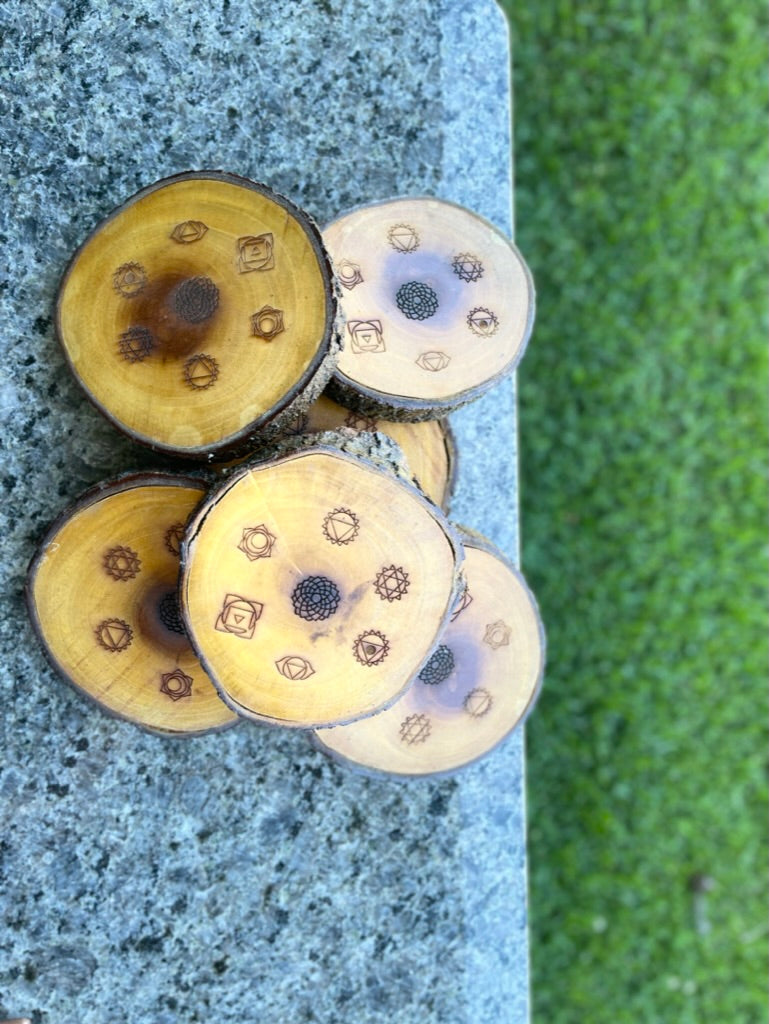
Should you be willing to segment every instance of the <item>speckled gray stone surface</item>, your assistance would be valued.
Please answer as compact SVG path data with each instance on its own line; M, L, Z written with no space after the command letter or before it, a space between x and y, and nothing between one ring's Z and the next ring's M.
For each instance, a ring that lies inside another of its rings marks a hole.
M91 408L69 376L53 335L50 307L67 257L95 223L132 192L164 175L192 168L219 167L269 182L322 222L357 203L402 194L431 193L466 204L510 231L508 48L504 20L491 0L325 0L273 3L75 0L5 0L0 7L0 244L0 311L2 448L0 667L0 1017L29 1014L37 1024L190 1024L195 1021L468 1024L526 1021L528 1008L522 731L482 762L452 779L408 784L362 778L325 760L301 735L243 725L223 734L184 740L163 740L107 717L64 685L48 667L28 624L20 595L27 564L46 524L87 486L123 470L163 464L121 437ZM462 456L454 516L487 534L514 557L517 547L514 393L507 384L453 418Z

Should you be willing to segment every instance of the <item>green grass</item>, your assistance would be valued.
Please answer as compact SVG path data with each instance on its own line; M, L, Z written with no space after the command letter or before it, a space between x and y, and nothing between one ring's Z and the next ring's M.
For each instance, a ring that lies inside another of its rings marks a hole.
M549 0L531 5L506 3L514 33L517 239L538 283L538 319L520 378L524 570L540 601L548 632L549 660L545 689L528 728L529 814L534 1024L762 1024L767 1020L766 807L767 801L766 424L766 10L764 5L716 0L675 4ZM713 889L696 898L691 879L705 876Z

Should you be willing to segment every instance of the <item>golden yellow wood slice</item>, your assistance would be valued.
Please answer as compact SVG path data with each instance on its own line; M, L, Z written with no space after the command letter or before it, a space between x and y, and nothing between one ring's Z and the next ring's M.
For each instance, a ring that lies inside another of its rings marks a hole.
M288 420L320 392L336 363L338 340L335 331L336 306L328 261L316 226L298 207L266 186L221 172L199 172L164 179L136 194L104 220L78 249L61 283L57 306L57 330L71 368L93 402L116 426L152 448L190 457L204 457L215 450L234 450L254 434Z
M288 425L286 436L327 431L337 431L341 428L358 432L380 431L395 441L401 450L414 480L423 492L444 510L448 510L456 478L457 464L456 444L448 420L444 419L414 423L392 421L356 412L342 406L323 394Z
M421 197L398 199L366 206L341 216L324 229L323 238L333 260L346 321L345 348L330 387L334 398L368 411L382 410L393 418L416 419L433 418L478 397L516 368L529 337L534 318L534 289L528 269L515 245L491 224L469 210L443 200Z
M26 587L30 617L53 664L68 681L111 713L162 734L187 735L230 726L238 719L221 700L190 646L179 611L177 594L180 543L188 518L206 491L199 480L167 474L135 474L104 484L86 493L50 527L31 564Z
M544 665L544 634L534 598L520 573L486 540L463 534L467 588L435 650L405 695L392 707L365 721L314 731L313 740L320 749L340 761L368 771L407 777L425 776L453 771L487 754L521 722L533 705L541 683Z
M392 702L403 692L452 612L457 588L461 545L442 514L415 489L369 461L325 445L314 444L238 470L202 503L191 523L183 548L182 609L192 642L224 700L243 715L268 723L305 728L361 718Z

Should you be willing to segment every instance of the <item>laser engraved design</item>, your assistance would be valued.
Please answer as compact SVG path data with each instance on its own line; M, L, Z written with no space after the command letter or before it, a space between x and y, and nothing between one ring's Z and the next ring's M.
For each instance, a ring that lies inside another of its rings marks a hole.
M495 650L503 646L509 645L512 629L500 619L497 622L487 625L483 641Z
M161 675L161 679L160 692L168 696L174 701L191 696L192 694L193 679L187 675L180 669L175 670Z
M184 364L183 373L185 382L192 388L196 390L204 390L213 386L219 375L219 370L217 361L209 355L203 354L198 354L189 358Z
M353 542L359 531L359 519L351 510L344 508L337 508L326 515L323 524L323 531L327 539L332 543L338 545L345 545Z
M275 666L283 676L294 681L303 680L309 678L315 671L310 662L301 656L294 655L292 656L286 656L275 662Z
M180 554L182 540L185 530L185 524L181 522L177 522L168 527L164 535L164 544L168 551L173 555L178 557Z
M471 282L479 280L482 276L484 271L483 267L479 259L473 255L468 253L463 253L454 257L452 264L452 268L455 274L462 280L466 282Z
M445 353L440 351L429 351L421 354L415 361L420 368L433 372L438 372L446 368L451 361L451 357Z
M186 630L181 615L177 595L171 591L164 595L159 602L158 607L158 614L160 619L163 624L169 631L182 635L186 635Z
M309 621L318 621L327 619L336 611L341 599L339 590L335 583L326 577L320 576L308 576L297 584L291 596L294 613L300 617Z
M350 291L358 284L364 282L360 266L349 260L345 259L336 264L336 273L339 280L342 285Z
M395 250L404 253L409 253L415 251L419 245L419 237L417 231L411 226L404 224L396 224L388 232L387 236L390 243Z
M101 622L94 631L98 643L106 650L112 652L122 652L130 646L133 638L133 631L129 624L120 619L112 618Z
M120 355L127 361L133 363L142 361L151 353L154 342L151 332L145 327L134 326L129 328L121 334L118 343Z
M407 592L410 585L409 577L402 567L397 567L393 564L382 569L378 574L374 583L375 591L381 599L390 602L401 599Z
M285 433L290 436L296 436L307 432L309 424L309 417L306 411L298 414L291 420L289 425L286 429Z
M238 264L240 273L255 271L266 271L274 268L274 253L273 248L274 242L273 233L266 233L256 236L245 236L238 239Z
M378 664L385 659L390 649L390 645L384 634L377 630L371 630L358 636L353 645L353 652L357 660L363 665L372 666Z
M411 714L401 723L400 730L400 737L403 742L412 745L425 742L431 733L431 724L429 718L423 714Z
M383 337L381 320L376 319L364 321L358 320L351 320L346 323L351 337L351 348L354 353L358 354L366 352L385 352L386 348Z
M433 653L417 677L424 683L430 685L438 685L450 676L456 666L453 652L447 645L441 644Z
M250 528L244 528L242 538L237 547L252 561L271 556L272 550L277 538L270 533L265 524Z
M253 336L269 341L285 330L283 315L283 311L266 305L251 316L251 326Z
M493 698L487 689L483 688L475 688L467 694L463 703L465 711L473 717L478 718L483 716L488 713L493 703Z
M375 418L366 416L362 414L358 414L354 412L350 412L344 421L344 425L349 428L361 432L374 432L377 428L377 421Z
M148 278L144 267L134 262L128 262L118 267L113 274L113 286L116 292L125 298L133 298L143 291L147 283Z
M459 616L459 614L463 611L471 604L473 599L469 591L469 588L466 586L462 595L457 605L450 618L451 623Z
M248 599L235 594L227 594L224 600L222 610L216 621L215 629L219 631L232 634L247 639L253 638L256 624L263 611L263 605L257 601Z
M467 324L475 335L482 337L490 337L497 331L499 324L497 316L485 307L477 307L470 311L467 316Z
M403 314L408 318L414 320L424 320L434 315L438 308L438 297L433 288L426 284L417 281L413 281L401 285L396 294L396 303Z
M169 237L176 242L180 244L191 244L200 240L206 233L208 228L203 222L195 220L188 220L177 224L171 233Z
M135 578L140 571L141 561L137 554L131 548L123 546L116 546L108 551L103 557L103 567L109 576L118 581L125 581Z
M207 276L197 276L181 282L174 291L172 297L172 303L175 313L185 322L195 324L201 323L211 318L217 309L219 301L219 291L216 285Z

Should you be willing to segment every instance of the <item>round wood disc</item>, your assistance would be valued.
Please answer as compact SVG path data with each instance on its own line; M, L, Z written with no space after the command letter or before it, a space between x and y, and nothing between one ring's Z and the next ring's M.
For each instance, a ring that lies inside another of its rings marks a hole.
M244 716L275 724L302 727L349 721L374 713L400 695L433 646L455 603L461 545L442 514L415 489L365 459L322 445L312 445L239 470L201 505L189 527L183 550L181 603L190 638L225 701Z
M318 232L310 218L295 205L263 185L218 172L186 173L157 182L128 200L95 229L75 255L63 278L57 302L57 331L72 370L92 401L112 422L135 439L161 451L193 457L236 448L252 434L296 413L293 406L308 391L304 405L318 394L336 362L338 340L335 333L336 306L328 261Z
M314 402L290 424L286 434L296 435L326 431L337 431L342 428L359 432L380 431L394 440L401 450L416 483L425 494L445 511L448 509L455 482L458 456L452 431L446 419L415 423L391 421L358 413L342 406L324 394Z
M220 699L189 644L179 610L177 593L180 542L189 516L206 491L200 480L163 474L136 474L102 485L86 493L52 525L30 565L26 596L31 619L53 664L69 682L108 711L152 731L176 735L193 734L233 725L238 719Z
M392 707L365 721L314 731L313 742L322 750L340 761L368 771L407 777L425 776L453 771L488 753L518 725L533 705L541 683L544 664L544 634L536 603L520 573L487 541L463 533L467 587L433 653L403 697Z
M345 347L332 382L334 392L360 408L384 409L401 418L419 419L445 412L478 397L514 369L523 353L534 319L534 292L531 276L517 248L495 227L467 209L442 200L424 197L399 199L362 207L334 221L322 232L341 287L341 303L346 318Z

